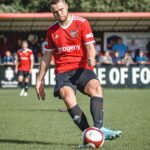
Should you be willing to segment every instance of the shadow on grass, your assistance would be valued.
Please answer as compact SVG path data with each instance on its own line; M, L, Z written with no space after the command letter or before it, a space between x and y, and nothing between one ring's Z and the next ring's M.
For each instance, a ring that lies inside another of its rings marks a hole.
M58 112L58 110L56 109L19 109L19 111L26 111L37 112L35 111L40 112Z
M37 112L35 111L40 112L67 112L67 109L63 108L60 108L56 109L19 109L19 111L26 111Z
M14 139L0 139L0 143L1 143L5 144L3 143L8 144L25 144L30 145L34 144L41 145L55 145L58 146L56 145L70 146L76 147L77 145L76 144L68 143L63 143L51 142L37 141L22 140Z
M50 145L51 143L50 142L36 141L29 141L25 140L11 139L0 139L0 143L14 144L33 144L46 145Z

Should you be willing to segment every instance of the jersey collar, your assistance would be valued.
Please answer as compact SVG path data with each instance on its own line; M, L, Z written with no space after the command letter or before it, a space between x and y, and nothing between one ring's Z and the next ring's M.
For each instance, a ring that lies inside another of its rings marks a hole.
M22 49L23 54L24 53L28 51L30 49L26 48L25 50Z

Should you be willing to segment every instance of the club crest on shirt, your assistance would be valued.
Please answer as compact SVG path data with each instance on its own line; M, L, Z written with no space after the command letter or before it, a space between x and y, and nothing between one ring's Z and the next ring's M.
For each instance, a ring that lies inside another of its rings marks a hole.
M76 30L70 30L70 34L72 38L74 38L78 37L78 31Z
M57 33L55 36L55 39L58 39L59 37L59 35Z

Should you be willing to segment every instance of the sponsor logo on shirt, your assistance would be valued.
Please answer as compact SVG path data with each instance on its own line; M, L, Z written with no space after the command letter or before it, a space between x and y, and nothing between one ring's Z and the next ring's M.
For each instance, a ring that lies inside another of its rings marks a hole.
M90 34L86 34L86 38L89 38L93 37L93 33L88 33Z
M74 38L78 37L78 31L74 30L71 30L70 33L71 37Z
M26 57L20 57L21 60L28 60L28 58Z
M74 45L70 46L66 46L58 48L59 53L64 52L68 52L76 50L79 51L80 49L80 45Z

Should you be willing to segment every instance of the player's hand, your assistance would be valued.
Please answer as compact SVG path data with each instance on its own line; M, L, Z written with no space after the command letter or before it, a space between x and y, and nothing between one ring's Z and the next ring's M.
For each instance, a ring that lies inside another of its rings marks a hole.
M36 91L38 99L41 100L39 99L45 100L45 95L43 82L41 82L37 81L36 84Z
M95 58L88 58L88 65L91 66L95 66L96 64Z

